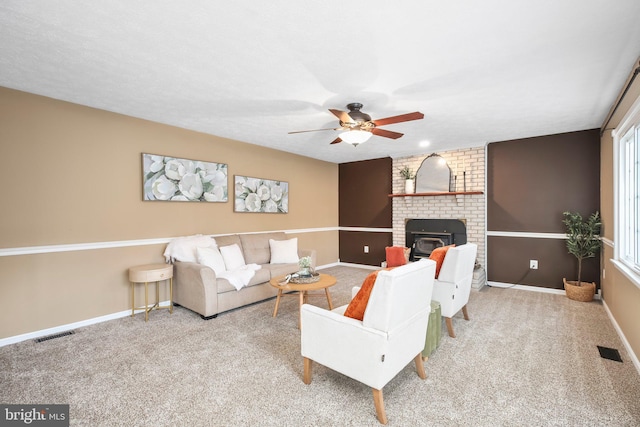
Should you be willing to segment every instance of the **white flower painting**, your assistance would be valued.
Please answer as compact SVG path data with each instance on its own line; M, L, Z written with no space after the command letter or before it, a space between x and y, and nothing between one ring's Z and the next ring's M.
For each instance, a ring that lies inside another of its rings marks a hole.
M143 200L160 201L190 201L223 202L228 202L228 180L226 164L190 160L143 153Z
M283 181L269 180L236 175L234 177L235 204L234 208L235 212L288 213L288 183Z

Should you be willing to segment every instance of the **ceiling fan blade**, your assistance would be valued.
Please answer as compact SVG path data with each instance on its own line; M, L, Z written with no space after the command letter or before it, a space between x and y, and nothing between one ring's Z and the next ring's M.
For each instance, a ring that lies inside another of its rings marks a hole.
M336 144L342 142L341 138L339 137L337 138L329 144Z
M418 112L412 112L414 113L409 113L401 115L390 117L375 120L371 121L377 126L381 126L396 123L409 121L423 119L425 114Z
M393 139L397 139L403 136L404 134L387 130L378 128L374 128L370 130L373 134L379 136Z
M324 129L306 130L302 131L298 131L288 132L288 134L293 134L311 132L321 131L330 130L340 130L343 128L322 128Z
M329 109L329 111L335 115L341 122L346 123L355 123L355 122L348 113L340 110L333 109Z

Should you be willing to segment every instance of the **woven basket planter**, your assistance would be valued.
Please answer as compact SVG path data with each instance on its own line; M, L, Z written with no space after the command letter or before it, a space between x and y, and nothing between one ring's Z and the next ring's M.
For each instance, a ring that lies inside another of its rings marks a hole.
M572 300L585 302L592 301L595 294L596 286L594 282L589 283L583 281L581 286L577 286L577 281L567 281L566 278L563 278L564 286L567 297Z

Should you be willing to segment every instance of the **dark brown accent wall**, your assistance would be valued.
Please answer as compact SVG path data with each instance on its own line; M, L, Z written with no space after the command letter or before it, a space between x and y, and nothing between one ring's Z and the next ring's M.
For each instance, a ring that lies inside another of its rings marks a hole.
M562 212L569 210L589 214L599 209L600 158L599 131L595 129L583 131L492 143L488 145L487 178L487 230L563 233Z
M339 164L339 227L392 228L392 201L388 196L392 191L392 158L383 158L371 160ZM381 262L385 260L385 247L392 245L392 231L386 232L356 231L340 231L340 243L339 254L341 262L380 266ZM369 246L369 253L364 253L364 246Z
M487 228L489 236L487 240L488 280L493 281L553 288L562 288L562 278L575 279L577 268L575 259L567 253L565 241L561 239L492 236L490 232L566 233L562 220L564 211L577 211L586 216L599 209L600 165L600 150L599 131L596 129L493 143L487 146ZM583 275L583 280L599 282L599 257L589 262ZM530 259L539 260L539 270L529 270Z
M339 225L345 227L373 227L384 228L391 227L392 221L392 205L388 196L392 191L392 158L383 158L371 160L339 164Z
M487 243L487 263L490 281L558 289L563 289L563 278L570 280L576 280L577 264L577 259L567 252L565 241L561 239L528 238L489 236ZM599 257L583 261L582 280L599 283ZM529 259L538 260L539 269L535 270L529 269Z
M353 263L358 264L376 266L381 267L381 262L386 260L385 247L392 246L392 233L380 232L348 231L342 230L339 233L339 256L341 262ZM364 246L369 246L369 253L364 252Z

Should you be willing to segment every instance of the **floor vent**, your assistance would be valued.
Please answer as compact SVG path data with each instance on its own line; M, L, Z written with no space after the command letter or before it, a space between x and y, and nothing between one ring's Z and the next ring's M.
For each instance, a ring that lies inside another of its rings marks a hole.
M48 341L49 340L58 338L75 334L75 331L68 331L64 332L47 336L38 338L34 342L40 343L44 341Z
M619 362L623 362L622 361L619 351L616 349L606 347L598 346L597 347L598 349L601 357L605 359L611 360Z

